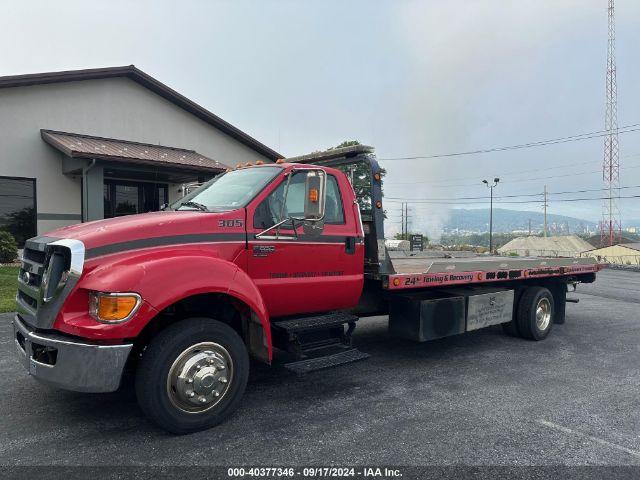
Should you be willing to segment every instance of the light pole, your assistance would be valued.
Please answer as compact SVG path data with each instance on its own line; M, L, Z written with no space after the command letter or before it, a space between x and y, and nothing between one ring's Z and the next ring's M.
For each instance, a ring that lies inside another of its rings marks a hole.
M493 253L492 232L492 217L493 195L493 188L496 187L500 180L497 176L493 181L493 184L489 184L489 183L486 179L482 181L490 190L490 210L489 241L489 250L491 255Z

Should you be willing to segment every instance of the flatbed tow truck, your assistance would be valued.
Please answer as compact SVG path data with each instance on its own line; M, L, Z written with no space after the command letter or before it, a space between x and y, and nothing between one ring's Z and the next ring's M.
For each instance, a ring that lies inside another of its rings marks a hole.
M237 407L247 382L250 357L268 364L285 362L284 367L301 374L368 358L351 343L356 323L372 316L388 315L390 334L421 342L501 324L506 333L531 340L544 340L554 325L564 323L568 287L592 282L602 266L587 258L510 258L489 256L469 258L391 258L384 244L384 218L381 171L371 147L353 146L265 164L243 165L212 180L161 212L123 217L71 226L26 241L17 295L18 311L13 321L17 355L31 376L47 384L76 391L103 392L118 390L127 371L133 375L138 402L146 415L167 430L180 434L209 428L225 419Z

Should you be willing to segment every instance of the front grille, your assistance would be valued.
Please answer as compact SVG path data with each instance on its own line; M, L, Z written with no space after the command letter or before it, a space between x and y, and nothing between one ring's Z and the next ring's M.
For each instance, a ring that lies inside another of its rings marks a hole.
M19 276L19 284L24 285L25 288L19 288L18 301L20 300L34 311L37 310L40 299L40 288L45 268L46 254L46 244L37 244L30 240L25 246Z
M46 256L46 252L42 251L34 250L29 248L25 248L23 252L23 258L30 260L38 264L44 264Z
M16 297L19 316L27 323L36 328L51 328L56 317L66 297L76 283L82 271L84 260L84 245L79 240L61 239L43 236L30 239L25 243L18 281L18 293Z
M28 271L21 269L19 273L20 277L19 278L22 282L30 286L37 288L41 285L42 280L42 276L34 273L29 273L28 277L24 274Z
M32 310L37 310L38 306L38 302L37 298L34 298L27 294L23 291L19 291L18 294L18 299L29 306Z

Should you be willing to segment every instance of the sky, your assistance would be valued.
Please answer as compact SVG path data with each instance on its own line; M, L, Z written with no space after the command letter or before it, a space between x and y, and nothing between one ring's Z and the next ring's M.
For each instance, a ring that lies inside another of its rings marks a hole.
M549 190L549 212L596 221L601 217L601 200L568 202L561 199L602 197L601 191L557 195L561 192L602 189L603 138L598 138L543 147L431 159L391 160L398 157L435 155L519 144L603 130L604 124L607 23L607 0L553 0L347 1L119 1L0 1L0 40L4 46L0 75L5 75L133 64L286 156L305 154L354 139L373 146L387 172L384 189L391 231L399 226L400 202L408 199L414 223L430 231L438 231L451 209L488 207L488 190L480 181L500 177L495 204L503 208L541 211L543 185ZM616 0L616 40L619 126L640 124L640 64L637 60L640 41L640 1ZM640 131L620 134L622 196L640 195L640 165ZM622 220L640 219L639 198L621 200Z

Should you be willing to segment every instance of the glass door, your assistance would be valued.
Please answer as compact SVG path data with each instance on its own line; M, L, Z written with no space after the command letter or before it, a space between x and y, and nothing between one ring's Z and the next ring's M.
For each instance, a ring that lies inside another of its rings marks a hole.
M104 187L104 218L110 218L120 216L154 211L158 211L163 204L167 202L168 194L168 186L164 184L145 182L134 182L118 180L105 180Z

